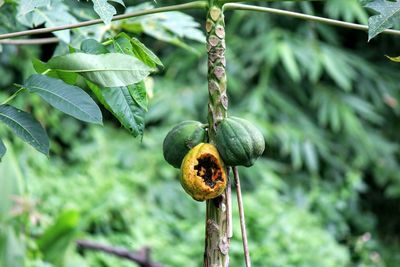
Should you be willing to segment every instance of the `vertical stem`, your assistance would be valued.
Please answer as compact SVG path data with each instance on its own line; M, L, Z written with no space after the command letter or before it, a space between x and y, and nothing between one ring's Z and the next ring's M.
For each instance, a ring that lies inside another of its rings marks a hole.
M236 189L237 189L237 198L239 210L240 222L242 237L244 253L246 267L251 267L250 253L249 252L248 246L247 233L245 221L244 210L242 196L241 191L240 180L238 171L237 166L233 167L233 171Z
M225 57L225 28L223 10L216 0L209 0L206 24L208 59L208 82L209 100L208 107L209 137L210 143L215 143L215 134L216 126L221 120L227 116L228 100L226 92L226 77L225 68L226 64ZM206 201L206 230L204 260L204 267L229 267L229 250L231 234L231 203L230 184L228 180L228 186L226 191L220 196L214 199Z

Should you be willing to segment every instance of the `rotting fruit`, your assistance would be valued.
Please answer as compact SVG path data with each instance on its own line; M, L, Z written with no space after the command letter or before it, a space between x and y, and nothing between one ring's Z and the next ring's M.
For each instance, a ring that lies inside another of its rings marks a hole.
M174 127L167 135L164 140L163 145L163 154L166 161L170 164L176 168L180 168L183 159L190 149L202 142L205 142L207 138L206 125L200 122L196 121L183 121Z
M257 159L261 156L265 148L265 141L263 136L259 129L247 120L235 117L229 117L224 119L217 125L216 132L216 145L221 156L226 165L231 166L244 166L248 167L252 166Z
M200 143L189 151L189 152L184 158L181 167L181 173L180 182L186 192L198 201L202 201L214 198L222 194L226 187L227 183L227 177L224 164L215 146L207 143Z

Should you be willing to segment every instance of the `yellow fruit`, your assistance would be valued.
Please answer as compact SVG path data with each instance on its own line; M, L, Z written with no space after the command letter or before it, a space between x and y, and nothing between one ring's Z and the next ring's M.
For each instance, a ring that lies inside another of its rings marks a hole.
M200 143L191 149L182 161L181 170L181 175L180 180L184 190L196 200L198 201L202 201L214 198L222 194L226 187L227 183L227 177L224 164L215 146L207 143Z

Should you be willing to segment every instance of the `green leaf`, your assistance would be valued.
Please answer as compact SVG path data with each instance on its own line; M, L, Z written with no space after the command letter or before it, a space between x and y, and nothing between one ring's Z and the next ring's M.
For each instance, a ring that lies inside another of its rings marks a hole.
M318 169L318 158L315 149L314 145L309 141L307 140L303 145L303 149L305 160L306 165L311 172L316 172Z
M100 110L96 103L91 99L89 95L80 88L75 86L69 85L60 80L51 78L40 74L34 74L27 79L24 85L31 93L36 93L51 105L59 110L80 120L91 123L102 124L102 115Z
M65 254L70 246L74 244L73 242L75 237L76 236L80 218L79 212L75 210L67 210L60 214L53 225L46 229L42 236L38 239L37 243L41 251L44 255L44 259L49 262L54 263L55 266L62 266L63 259Z
M5 154L7 149L6 148L6 147L1 139L0 140L0 162L2 158Z
M99 55L95 55L82 53L75 53L62 56L54 57L47 63L50 68L68 72L74 72L80 74L89 80L103 87L115 87L124 86L136 83L142 80L149 75L151 68L150 68L139 60L131 56L125 55L118 53L112 53Z
M30 114L9 105L0 105L0 120L5 124L19 137L23 140L31 145L40 152L48 156L49 150L49 140L47 135L45 131L40 124Z
M121 33L114 39L114 47L115 51L121 53L135 56L147 65L153 68L157 66L155 65L163 66L163 65L159 58L149 49L142 43L138 39L129 37L126 33Z
M130 94L130 90L126 87L122 87L100 88L92 83L87 83L91 89L96 95L101 103L118 119L123 126L131 132L134 137L139 135L143 135L144 127L144 115L145 111L136 103Z
M148 107L148 102L147 93L144 81L142 81L134 85L130 85L127 87L132 97L140 107L142 107L146 112Z
M282 42L280 46L279 52L281 57L282 62L286 70L291 78L295 81L299 81L301 78L300 70L296 61L292 50L286 43Z
M81 45L81 50L86 53L91 54L97 55L101 54L105 54L109 53L109 52L106 47L94 39L87 39L83 41Z
M32 61L33 66L36 72L40 74L45 72L47 70L46 76L52 77L53 78L60 79L69 84L75 84L78 76L76 73L70 72L65 72L54 70L52 70L48 71L49 69L46 63L41 61L38 59L34 58Z
M400 56L395 57L385 56L388 58L392 61L395 62L400 62Z
M116 10L109 2L108 4L108 0L92 0L94 9L97 14L98 14L105 24L110 24L113 16L114 15L116 14ZM121 4L124 5L123 1L121 0L111 0L113 1Z
M380 14L372 16L369 19L368 26L369 24L368 35L369 35L368 40L370 40L386 29L393 27L394 21L400 19L400 0L393 1L379 0L375 0L375 1L367 4L366 7L372 9Z

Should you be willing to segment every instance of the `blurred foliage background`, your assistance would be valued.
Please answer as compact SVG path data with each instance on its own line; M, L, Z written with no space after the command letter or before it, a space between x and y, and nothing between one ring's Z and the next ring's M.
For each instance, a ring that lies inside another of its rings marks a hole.
M267 148L264 156L251 169L240 168L253 266L289 267L386 266L400 266L400 175L398 139L400 109L397 102L400 97L398 65L387 60L384 55L398 56L400 38L382 35L368 43L366 33L271 15L230 10L226 15L227 31L228 93L230 100L230 114L247 118L258 125L266 138ZM179 171L164 162L161 149L164 136L178 122L189 119L206 121L207 109L206 52L202 37L190 17L176 14L168 17L169 25L181 25L181 31L173 31L164 24L164 31L155 31L149 17L113 23L111 28L101 25L71 31L71 45L77 48L84 38L91 37L103 40L123 30L139 38L161 58L166 67L148 81L149 110L146 116L146 127L143 139L133 137L104 109L105 127L84 124L54 110L34 95L21 94L12 103L34 114L46 128L52 140L50 158L46 158L14 138L1 125L0 134L8 147L8 152L0 164L0 266L8 267L95 266L133 266L128 262L103 253L77 250L74 240L86 239L136 250L148 245L152 250L152 259L170 266L202 266L205 205L194 201L184 193L178 182ZM31 61L35 57L45 61L54 54L62 54L67 45L22 46L3 45L0 55L0 100L5 99L15 91L11 83L20 82L33 72ZM268 6L366 24L369 15L356 0L331 0L324 3L275 3ZM242 250L236 205L234 211L234 238L231 245L231 266L243 266ZM0 33L25 28L11 16L14 9L7 4L0 8ZM96 17L90 3L78 2L71 8L65 0L66 10L81 20ZM199 11L189 13L203 27L204 13ZM124 2L129 9L146 7L133 0ZM151 3L158 6L166 3Z

